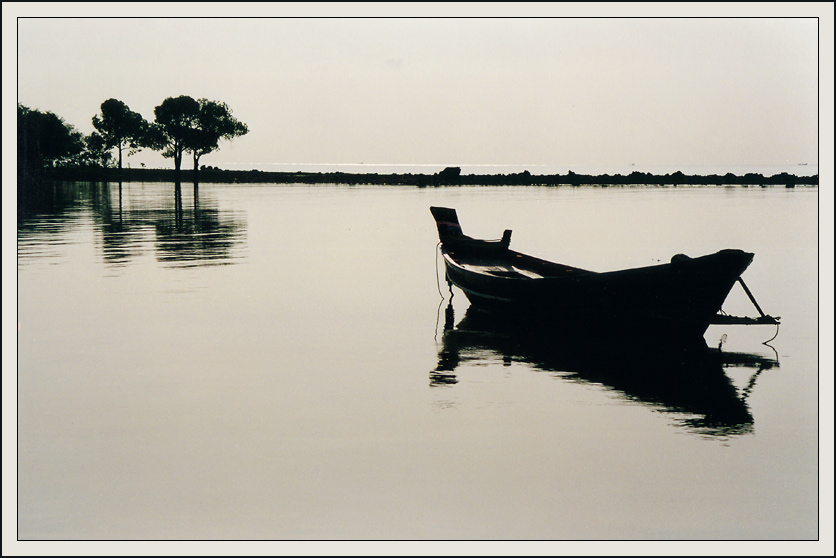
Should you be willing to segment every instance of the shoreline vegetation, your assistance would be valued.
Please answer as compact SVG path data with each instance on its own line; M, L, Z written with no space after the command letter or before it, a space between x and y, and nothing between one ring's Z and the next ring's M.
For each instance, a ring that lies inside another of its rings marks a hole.
M42 180L57 180L90 182L191 182L197 187L200 182L226 184L299 184L384 185L426 187L449 186L617 186L643 185L674 186L678 185L757 186L818 186L818 174L797 176L786 172L770 176L759 174L687 175L680 171L663 175L634 171L626 175L616 174L586 175L569 171L565 174L535 175L526 170L511 174L462 174L460 167L450 166L432 174L394 173L298 172L247 170L228 170L199 164L200 158L219 149L221 140L231 140L248 133L248 126L234 118L229 107L223 102L181 95L167 98L154 109L154 121L148 121L119 100L111 98L101 104L101 113L92 117L95 132L86 137L53 112L44 112L18 104L17 113L18 188L27 188ZM123 155L130 155L144 148L159 151L163 157L173 159L175 169L123 168ZM193 169L182 169L183 158L191 156Z
M686 175L679 171L670 174L660 175L635 171L626 175L617 174L587 175L570 171L566 174L536 175L527 171L511 174L461 174L460 167L448 167L434 174L392 173L296 172L275 172L255 170L227 170L214 167L202 167L198 172L184 169L177 171L172 169L56 167L42 170L42 179L89 182L169 182L237 184L327 184L350 185L396 185L426 187L483 185L488 186L605 186L656 185L663 186L692 185L785 186L819 186L819 175L799 176L784 172L770 176L754 173L739 175L728 173L721 175Z

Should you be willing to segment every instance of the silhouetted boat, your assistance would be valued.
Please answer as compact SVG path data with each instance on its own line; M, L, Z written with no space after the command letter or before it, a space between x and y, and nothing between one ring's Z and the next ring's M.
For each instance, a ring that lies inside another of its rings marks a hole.
M576 332L616 335L652 335L673 339L701 337L711 323L778 324L780 319L763 314L740 276L753 260L754 255L740 250L725 249L710 255L694 258L679 254L673 257L671 263L609 272L594 272L547 261L509 250L511 230L506 230L501 240L493 241L479 240L464 235L455 210L450 208L430 207L438 228L447 281L461 289L473 305L491 311L539 319L543 325L569 328ZM760 312L760 318L736 317L720 314L722 304L737 280Z

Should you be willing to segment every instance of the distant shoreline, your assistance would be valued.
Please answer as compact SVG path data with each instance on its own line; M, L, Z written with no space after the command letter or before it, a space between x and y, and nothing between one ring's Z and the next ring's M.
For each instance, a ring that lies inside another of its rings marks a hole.
M818 174L811 176L799 176L784 172L770 176L754 173L739 175L728 173L721 175L688 175L678 171L670 174L660 175L635 171L627 175L615 174L586 175L569 172L565 174L537 175L526 171L510 174L460 174L460 168L450 167L434 174L392 173L296 172L279 172L252 170L229 170L207 167L197 172L198 183L245 184L331 184L354 185L399 185L425 187L486 185L514 186L519 185L532 186L689 185L804 186L817 186L819 182ZM175 182L178 174L172 169L124 168L121 172L114 168L54 168L45 170L42 179L95 182ZM180 170L180 182L195 183L194 170Z

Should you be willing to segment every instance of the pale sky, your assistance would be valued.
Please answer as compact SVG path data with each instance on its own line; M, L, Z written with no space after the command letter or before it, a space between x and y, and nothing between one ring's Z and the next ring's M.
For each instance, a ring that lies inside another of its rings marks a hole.
M17 101L31 108L54 112L85 134L93 131L91 121L105 99L117 98L149 120L164 98L183 94L226 102L236 117L250 127L249 135L222 144L220 151L201 158L201 164L248 163L504 164L613 166L638 165L733 165L818 164L819 86L819 22L814 18L617 18L599 19L550 17L522 18L194 18L190 19L45 17L101 14L103 3L77 9L33 9L17 5ZM127 161L167 168L173 163L147 150ZM153 9L126 9L124 15L165 15L158 5ZM258 14L252 5L243 4L237 15ZM331 15L327 6L300 14ZM381 16L366 5L355 13ZM170 13L200 13L193 5ZM580 15L610 15L605 7ZM539 13L522 7L518 14ZM763 15L752 4L751 16Z
M833 234L833 3L773 3L715 4L688 8L678 4L508 4L484 6L479 3L423 6L334 4L287 5L235 3L3 3L3 168L14 169L14 102L57 114L85 134L93 131L91 120L104 100L116 97L149 120L164 98L183 94L226 102L251 131L200 160L204 164L332 163L574 165L622 167L626 165L767 165L823 162L821 198L821 246L826 335L832 332ZM4 187L4 265L14 254L14 188ZM497 18L350 19L344 16L399 15L505 16ZM12 273L4 274L4 323L9 324L15 304ZM147 150L127 161L171 169L172 161ZM238 18L265 15L343 16L339 19ZM832 346L822 361L824 371L832 369ZM620 16L612 19L580 19L576 16ZM634 17L676 15L676 19ZM720 15L721 19L683 17ZM6 186L15 178L6 170ZM194 15L227 17L189 19ZM14 508L3 516L14 520Z

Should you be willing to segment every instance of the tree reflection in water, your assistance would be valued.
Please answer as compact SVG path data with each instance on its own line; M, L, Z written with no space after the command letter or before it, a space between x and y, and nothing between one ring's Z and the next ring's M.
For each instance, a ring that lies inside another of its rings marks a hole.
M746 401L759 375L764 371L778 366L777 359L751 354L730 352L708 348L704 342L683 344L686 348L659 347L620 340L586 340L573 337L570 332L548 329L539 324L493 316L470 307L461 321L455 325L452 306L448 305L445 315L445 324L436 368L430 372L430 386L454 386L457 382L456 370L463 365L486 363L524 363L564 380L603 387L622 399L674 415L676 424L694 433L709 436L725 436L746 434L754 432L754 420ZM725 372L728 367L745 367L754 371L747 385L739 391Z
M184 209L182 198L182 189L180 183L175 183L174 213L160 215L155 224L156 232L156 241L155 246L158 261L181 266L212 265L232 263L233 251L236 246L242 243L243 224L228 213L222 213L217 208L201 206L198 186L194 186L193 203L191 209Z
M212 200L204 201L195 185L192 203L185 203L180 183L174 184L172 200L171 191L163 190L164 196L160 198L160 191L144 192L142 184L125 186L121 183L68 183L50 182L28 185L18 204L18 238L20 242L47 245L60 242L74 228L90 224L87 220L92 212L92 226L100 236L101 255L106 265L118 267L129 265L153 247L157 261L175 267L231 264L236 262L244 248L246 223L237 213L218 209Z
M118 185L118 198L114 200L108 184L102 184L100 188L94 190L94 202L95 214L101 226L102 240L102 254L106 263L116 265L124 265L142 253L141 236L142 225L132 213L123 213L123 186L121 181Z

